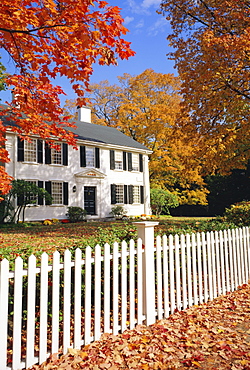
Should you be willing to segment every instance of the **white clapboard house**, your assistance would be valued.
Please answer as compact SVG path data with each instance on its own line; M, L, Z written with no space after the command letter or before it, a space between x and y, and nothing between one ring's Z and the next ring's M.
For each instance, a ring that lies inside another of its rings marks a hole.
M80 108L78 112L79 119L76 123L76 129L71 129L77 136L78 151L64 142L59 143L59 148L55 149L48 147L45 142L34 136L29 142L20 140L9 128L6 134L6 147L10 156L10 162L5 164L7 172L15 179L21 179L36 183L40 187L45 188L53 197L52 205L46 205L43 199L37 199L36 203L29 206L25 213L25 220L30 221L56 218L61 219L66 218L67 206L78 206L87 210L87 219L102 219L110 217L111 208L116 205L122 205L127 211L127 215L133 216L143 214L150 215L150 198L148 160L148 156L151 152L146 147L114 128L98 125L91 123L91 112L89 108Z

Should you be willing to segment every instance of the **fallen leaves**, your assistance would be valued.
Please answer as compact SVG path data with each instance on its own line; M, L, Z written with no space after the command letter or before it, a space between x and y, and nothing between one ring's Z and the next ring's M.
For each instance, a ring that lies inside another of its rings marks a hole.
M69 349L68 353L59 358L51 357L43 364L32 366L31 370L66 369L88 369L95 370L140 369L144 370L151 369L163 370L185 369L190 368L207 370L232 369L230 370L250 369L250 344L249 335L250 313L250 285L243 285L236 291L199 306L194 306L184 311L179 311L167 318L159 321L150 327L139 325L132 330L128 330L116 336L109 334L104 334L100 340L78 350L74 349ZM232 310L232 300L236 309Z

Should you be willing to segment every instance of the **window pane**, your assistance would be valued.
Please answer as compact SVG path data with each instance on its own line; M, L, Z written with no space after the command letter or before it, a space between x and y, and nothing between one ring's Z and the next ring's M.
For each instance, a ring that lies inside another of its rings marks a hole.
M138 203L136 204L140 203L140 187L138 186L134 186L133 189L133 203Z
M63 204L63 191L62 182L52 182L52 195L53 199L52 204Z
M51 150L51 163L54 164L62 164L62 144L59 144L57 150L53 148Z
M37 196L32 193L28 193L30 194L27 194L27 198L29 203L27 204L37 204ZM25 180L29 183L37 185L37 181L35 180Z
M24 143L24 161L31 162L36 162L37 160L37 143L36 139L31 139L31 141L30 142L26 141Z
M138 154L134 154L133 152L132 157L132 170L135 171L139 171L139 156Z
M95 167L95 148L91 147L86 147L86 167Z
M124 201L124 186L122 185L116 185L116 203L123 203Z
M123 155L121 151L115 151L115 169L119 169L119 170L123 169Z

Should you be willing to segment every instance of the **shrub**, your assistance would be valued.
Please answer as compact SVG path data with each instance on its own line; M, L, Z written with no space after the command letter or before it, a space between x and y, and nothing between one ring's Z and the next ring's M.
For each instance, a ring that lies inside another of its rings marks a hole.
M123 208L125 207L118 205L111 208L111 210L110 215L111 213L114 217L121 218L127 214L127 210Z
M228 208L226 208L224 215L225 220L233 223L238 226L249 226L250 224L250 201L243 201L232 205Z
M169 214L169 212L170 208L174 208L178 206L179 205L178 198L175 194L173 194L167 190L166 190L159 188L151 188L150 193L151 207L154 214L158 216L164 212L165 214Z
M68 209L66 215L69 219L70 222L77 222L85 220L86 216L87 213L85 209L81 208L82 207L70 206L72 207L68 207Z

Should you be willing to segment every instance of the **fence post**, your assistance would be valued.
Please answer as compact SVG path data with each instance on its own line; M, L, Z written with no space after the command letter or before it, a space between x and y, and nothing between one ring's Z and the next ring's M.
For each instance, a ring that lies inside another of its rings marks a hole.
M158 225L160 222L145 221L143 222L136 222L133 224L137 227L138 233L138 238L142 239L142 244L144 249L143 264L143 313L146 317L146 325L150 325L155 323L155 316L156 318L155 309L155 275L154 252L154 227Z

